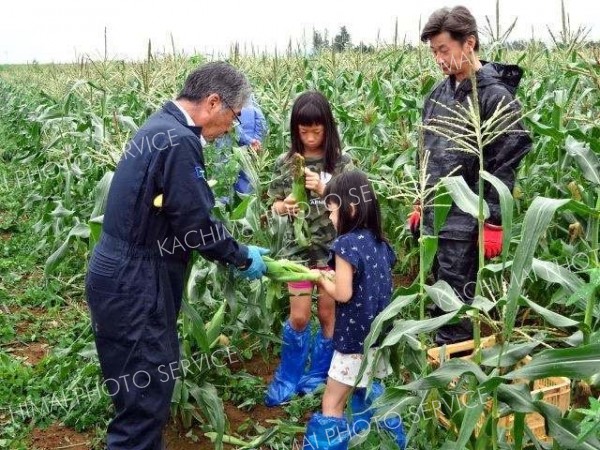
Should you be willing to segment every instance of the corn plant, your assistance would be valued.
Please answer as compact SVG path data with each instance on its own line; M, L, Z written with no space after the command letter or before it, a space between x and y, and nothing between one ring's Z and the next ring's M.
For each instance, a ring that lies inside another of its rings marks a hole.
M427 192L421 171L428 159L420 147L420 113L424 98L441 74L422 46L381 46L374 52L268 54L254 51L251 55L234 48L230 60L247 74L269 123L269 133L259 154L235 148L224 172L234 174L241 168L250 175L255 193L233 196L229 205L218 204L213 212L240 241L269 247L275 261L294 251L286 221L269 213L265 193L274 159L289 149L289 113L295 97L306 89L319 89L330 99L345 149L378 189L385 230L399 256L398 275L416 275L413 285L397 288L394 301L374 325L373 337L389 321L394 326L383 342L399 354L407 385L393 384L384 404L402 413L411 428L412 443L420 448L439 448L447 441L452 448L545 448L528 435L523 415L534 410L544 415L549 432L560 448L596 448L596 436L573 422L584 418L574 409L563 415L530 396L529 386L510 383L517 378L534 379L560 373L593 390L600 384L596 353L600 335L598 240L599 203L598 160L600 129L598 118L600 76L597 50L586 48L583 35L571 30L565 10L562 31L554 34L558 46L531 41L521 50L511 50L508 40L512 26L501 27L499 2L494 20L488 20L492 44L484 48L484 57L500 58L526 67L519 93L535 145L523 162L511 207L506 194L503 218L506 240L501 261L480 264L478 295L471 307L464 306L444 283L428 285L428 273L438 244L435 235L415 241L405 228L405 216L416 200L431 202L436 212L436 231L443 224L444 210L464 187L459 179L449 179ZM0 68L1 119L15 131L15 145L0 149L0 157L18 172L32 167L31 177L21 177L31 194L23 202L33 213L40 254L48 255L47 276L65 279L65 266L76 267L75 282L80 286L86 259L98 237L102 219L102 198L123 148L135 129L166 100L175 97L186 75L206 57L150 53L141 62L81 59L72 64ZM179 321L183 358L197 357L220 348L219 335L226 335L232 342L249 340L270 356L289 304L280 282L234 282L233 274L195 257L186 281L186 305ZM425 351L431 333L443 324L467 315L497 336L497 345L476 355L480 364L450 360L435 370L427 365ZM220 373L192 368L178 384L173 400L174 413L186 423L199 422L214 432L215 443L224 432L220 386L214 381ZM257 440L243 439L244 445L270 445L280 436L293 437L300 429L278 422ZM498 417L513 412L519 441L507 442L498 425ZM469 122L477 150L494 135L493 125ZM411 408L430 409L443 401L446 422L412 417ZM481 221L486 214L479 190L462 203ZM450 401L462 391L478 391L482 397L470 400L477 408L468 409ZM216 181L215 189L231 195L230 183L209 164L208 176ZM427 301L445 306L444 316L426 320ZM477 423L490 398L493 406L477 433ZM476 100L461 113L466 119L475 117ZM518 362L528 353L534 356L528 365L517 369ZM356 448L372 448L369 440ZM413 160L422 160L418 171Z

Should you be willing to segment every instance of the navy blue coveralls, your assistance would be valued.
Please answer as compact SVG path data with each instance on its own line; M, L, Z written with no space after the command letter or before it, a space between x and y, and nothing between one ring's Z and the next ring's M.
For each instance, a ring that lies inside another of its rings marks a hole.
M185 116L173 102L167 102L162 109L149 118L128 145L114 174L107 201L101 237L92 254L86 280L86 291L105 388L111 396L117 414L108 426L107 445L109 450L160 450L162 429L168 418L175 379L179 377L179 348L176 323L181 304L185 270L191 251L195 249L208 259L241 267L247 260L247 248L234 240L220 223L209 216L214 204L213 193L207 184L199 128L187 125ZM163 208L153 207L153 198L163 193Z

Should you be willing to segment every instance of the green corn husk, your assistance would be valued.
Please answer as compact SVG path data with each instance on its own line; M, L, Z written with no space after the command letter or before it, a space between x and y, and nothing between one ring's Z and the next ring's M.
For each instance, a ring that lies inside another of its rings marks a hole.
M268 268L265 276L275 281L283 282L306 281L316 281L320 278L320 274L315 273L303 265L285 259L279 260L275 260L267 256L263 256L263 260Z
M294 219L293 225L295 238L299 246L303 248L309 246L310 238L310 231L305 218L308 213L309 208L307 192L305 186L305 161L302 155L295 153L292 157L291 164L291 168L293 180L292 187L292 195L299 206L299 214Z

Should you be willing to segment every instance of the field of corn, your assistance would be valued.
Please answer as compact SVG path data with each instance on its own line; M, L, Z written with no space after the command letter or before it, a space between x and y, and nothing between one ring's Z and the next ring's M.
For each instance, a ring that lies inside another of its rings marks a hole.
M228 60L246 73L268 121L269 134L256 158L243 149L233 149L226 163L210 145L205 151L216 197L229 195L240 166L249 173L257 191L228 205L218 204L214 212L239 240L270 248L275 258L291 248L284 235L286 224L270 216L265 199L273 160L289 147L289 112L295 96L306 89L318 89L331 100L346 151L373 182L381 201L385 230L398 255L394 301L373 326L370 337L375 340L387 321L394 325L382 344L391 350L394 371L382 409L402 415L411 449L600 449L600 262L599 258L600 188L600 52L566 31L549 48L533 42L522 51L508 50L499 34L483 47L482 59L517 63L526 70L518 94L535 147L522 163L513 194L501 191L506 245L502 256L486 263L478 276L476 300L471 308L464 307L447 285L431 283L429 273L437 239L415 240L404 224L415 200L422 196L415 160L419 156L420 114L425 96L442 76L426 48L391 45L369 53L325 51L308 57L290 50L286 54L243 56L232 50ZM149 53L144 62L82 60L70 65L0 66L0 449L100 448L112 407L103 389L82 285L89 253L99 234L103 204L113 171L129 138L151 113L177 94L188 72L204 61L204 57ZM183 358L190 366L178 380L172 402L172 421L166 432L168 449L243 448L280 449L299 448L308 414L320 408L320 394L299 398L279 409L262 406L265 385L277 364L281 326L287 314L287 295L280 282L235 282L226 270L197 258L190 269L179 327ZM468 360L426 353L436 329L461 314L475 322L476 347L488 347ZM453 199L478 216L483 206L475 194L465 195L459 179L438 188L440 208ZM355 444L357 449L394 449L394 444L374 432ZM561 402L543 401L535 381L562 384ZM430 320L425 312L429 303L437 303L447 314ZM485 126L471 123L485 141ZM543 417L541 431L533 422Z

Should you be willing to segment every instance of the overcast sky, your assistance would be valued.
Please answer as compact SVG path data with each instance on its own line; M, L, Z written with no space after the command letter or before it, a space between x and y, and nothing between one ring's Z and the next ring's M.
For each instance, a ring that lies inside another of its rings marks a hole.
M495 0L460 0L456 1L428 0L413 2L374 0L355 0L337 1L315 0L286 1L266 0L243 1L225 0L171 0L155 1L99 0L92 2L80 0L20 0L5 4L0 19L0 63L21 63L35 60L39 62L73 62L77 55L87 54L96 59L104 55L104 27L108 29L108 52L111 57L139 59L145 55L149 38L154 49L171 51L171 32L177 49L188 52L226 52L232 42L238 41L242 45L252 43L262 50L285 49L289 40L311 42L312 29L329 30L330 37L336 34L342 25L346 25L353 42L375 43L379 35L380 41L389 42L393 39L396 16L399 24L399 35L417 43L420 18L425 22L430 13L440 7L462 4L470 8L477 18L480 28L485 24L485 16L495 15ZM547 24L552 30L559 31L561 19L560 0L501 0L501 23L505 28L518 16L517 25L511 38L531 38L532 27L537 38L548 39ZM582 24L591 29L590 38L600 40L600 3L596 0L565 0L573 29Z

